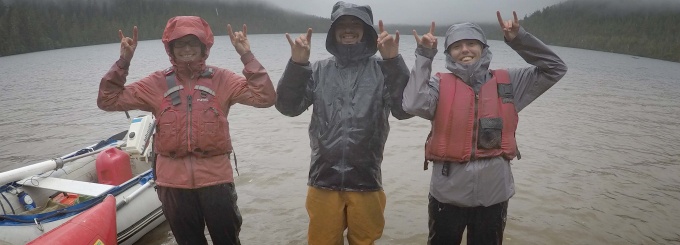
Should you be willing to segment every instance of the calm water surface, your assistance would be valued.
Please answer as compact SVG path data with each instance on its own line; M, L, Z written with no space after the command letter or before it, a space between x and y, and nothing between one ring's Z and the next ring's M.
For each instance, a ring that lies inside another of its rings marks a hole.
M680 72L680 64L625 55L558 47L552 47L569 65L569 72L559 83L520 113L520 122L517 136L523 159L512 162L517 192L510 202L505 244L680 244ZM0 170L8 170L62 155L98 141L128 128L126 118L123 112L103 112L96 107L99 80L119 56L119 44L110 44L32 53L0 58L0 162ZM306 244L307 216L304 206L310 149L307 133L310 111L293 118L282 116L273 108L259 109L238 105L232 109L229 119L240 173L236 180L240 208L244 219L241 237L244 244ZM383 166L383 183L388 198L384 235L376 244L425 244L427 237L427 196L430 172L422 170L423 144L429 129L429 122L418 117L403 121L392 120ZM250 36L252 50L277 82L291 53L284 34ZM129 81L137 80L156 70L170 66L160 40L140 42L131 67ZM227 37L219 36L207 63L240 72L243 67ZM525 62L502 42L489 41L493 54L492 68L525 66ZM168 226L164 224L140 240L138 244L175 244ZM413 64L415 41L408 35L402 35L400 51L410 68ZM312 60L329 57L323 46L325 34L314 34ZM445 70L441 52L433 65L437 71ZM135 111L132 116L144 113Z

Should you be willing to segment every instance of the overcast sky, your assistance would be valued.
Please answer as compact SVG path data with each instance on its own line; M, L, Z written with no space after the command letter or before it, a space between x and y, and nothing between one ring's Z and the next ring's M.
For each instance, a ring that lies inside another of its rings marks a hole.
M465 21L497 23L495 11L499 10L505 19L511 18L514 9L520 19L548 6L565 1L566 0L346 0L349 2L361 5L370 5L373 11L375 24L381 19L386 23L405 24L426 24L433 20L437 22L449 24ZM333 5L338 0L258 0L268 2L280 7L308 14L329 18Z

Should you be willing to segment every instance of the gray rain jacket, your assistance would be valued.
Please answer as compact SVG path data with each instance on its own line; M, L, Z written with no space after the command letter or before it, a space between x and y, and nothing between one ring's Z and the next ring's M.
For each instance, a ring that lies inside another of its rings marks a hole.
M382 190L381 165L385 143L388 137L389 127L388 118L390 113L399 120L413 117L401 109L403 90L408 80L409 71L400 55L392 59L384 60L376 56L377 48L377 33L373 27L373 17L370 7L338 2L333 8L331 19L333 21L326 40L326 48L333 57L308 64L299 64L289 61L277 87L277 96L276 109L286 116L296 116L301 114L312 104L313 108L309 130L310 144L312 151L308 185L325 189L344 191L373 191ZM356 16L364 22L364 33L362 43L351 45L342 45L335 42L334 22L342 15Z
M514 181L510 167L510 162L502 157L472 160L464 164L456 163L449 164L449 176L442 175L442 167L448 162L434 162L432 170L430 193L434 198L441 202L463 207L490 206L507 200L514 195ZM520 27L517 37L507 44L532 66L523 68L514 68L508 69L513 90L515 108L519 112L551 87L566 74L567 68L564 62L541 41ZM416 61L403 96L403 107L406 112L430 120L434 119L439 93L439 77L431 76L432 70L432 61L438 50L419 46L416 50ZM469 65L456 64L452 57L446 52L446 68L464 81L476 91L492 77L489 68L492 56L481 28L473 23L464 23L451 26L446 33L445 48L456 41L466 39L480 40L484 45L481 58L477 63Z

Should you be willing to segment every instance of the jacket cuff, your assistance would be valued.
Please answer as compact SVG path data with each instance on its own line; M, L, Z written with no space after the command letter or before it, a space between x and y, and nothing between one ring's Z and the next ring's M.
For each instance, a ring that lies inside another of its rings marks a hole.
M285 73L293 74L295 78L296 77L301 76L306 76L311 73L310 61L305 64L295 62L291 59L289 59L289 61L284 72Z
M253 53L249 51L249 52L243 54L240 58L244 65L255 59L255 57Z
M503 38L504 42L509 45L511 45L521 43L522 37L524 37L528 33L521 25L520 28L518 32L516 37L511 41L508 41L504 36Z
M296 65L301 66L309 66L310 64L310 62L308 61L304 63L301 63L293 61L292 59L293 58L289 59L289 62Z
M129 70L128 69L130 65L130 62L129 62L125 59L121 57L116 61L116 65L121 69L125 70Z
M435 47L436 48L427 48L421 45L418 45L416 49L416 54L419 55L426 57L433 60L439 50Z
M396 65L399 64L400 60L402 60L402 58L401 54L398 54L398 55L392 58L388 59L379 60L379 63L381 63L388 66L392 65Z

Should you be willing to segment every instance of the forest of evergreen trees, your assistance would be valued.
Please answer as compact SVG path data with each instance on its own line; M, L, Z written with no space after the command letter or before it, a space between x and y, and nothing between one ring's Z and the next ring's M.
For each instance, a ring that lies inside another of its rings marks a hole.
M118 42L118 29L131 32L133 26L138 26L140 40L160 39L167 20L173 16L184 15L194 15L203 17L211 26L215 35L226 35L226 24L230 24L239 30L244 23L248 25L249 33L264 33L305 32L308 26L317 31L327 31L330 24L330 19L288 12L262 3L233 3L214 1L156 0L0 0L0 56L10 55L52 49Z
M247 23L250 33L265 33L304 32L308 26L319 32L327 32L330 22L328 18L289 12L269 5L245 1L236 3L213 0L196 1L180 0L0 0L0 56L4 56L52 49L118 42L117 29L131 30L134 25L138 26L140 39L160 39L166 20L175 15L199 15L210 23L216 35L225 35L227 22L240 29L241 23ZM571 0L542 9L521 19L522 26L550 45L605 51L680 62L680 2L657 0ZM480 24L490 39L503 39L497 23ZM428 26L391 25L388 29L410 30L414 29L426 31ZM439 24L436 33L443 35L448 27L446 23Z
M680 62L680 1L640 0L572 0L548 7L529 16L521 21L522 25L545 42L552 45L619 53L671 61Z

